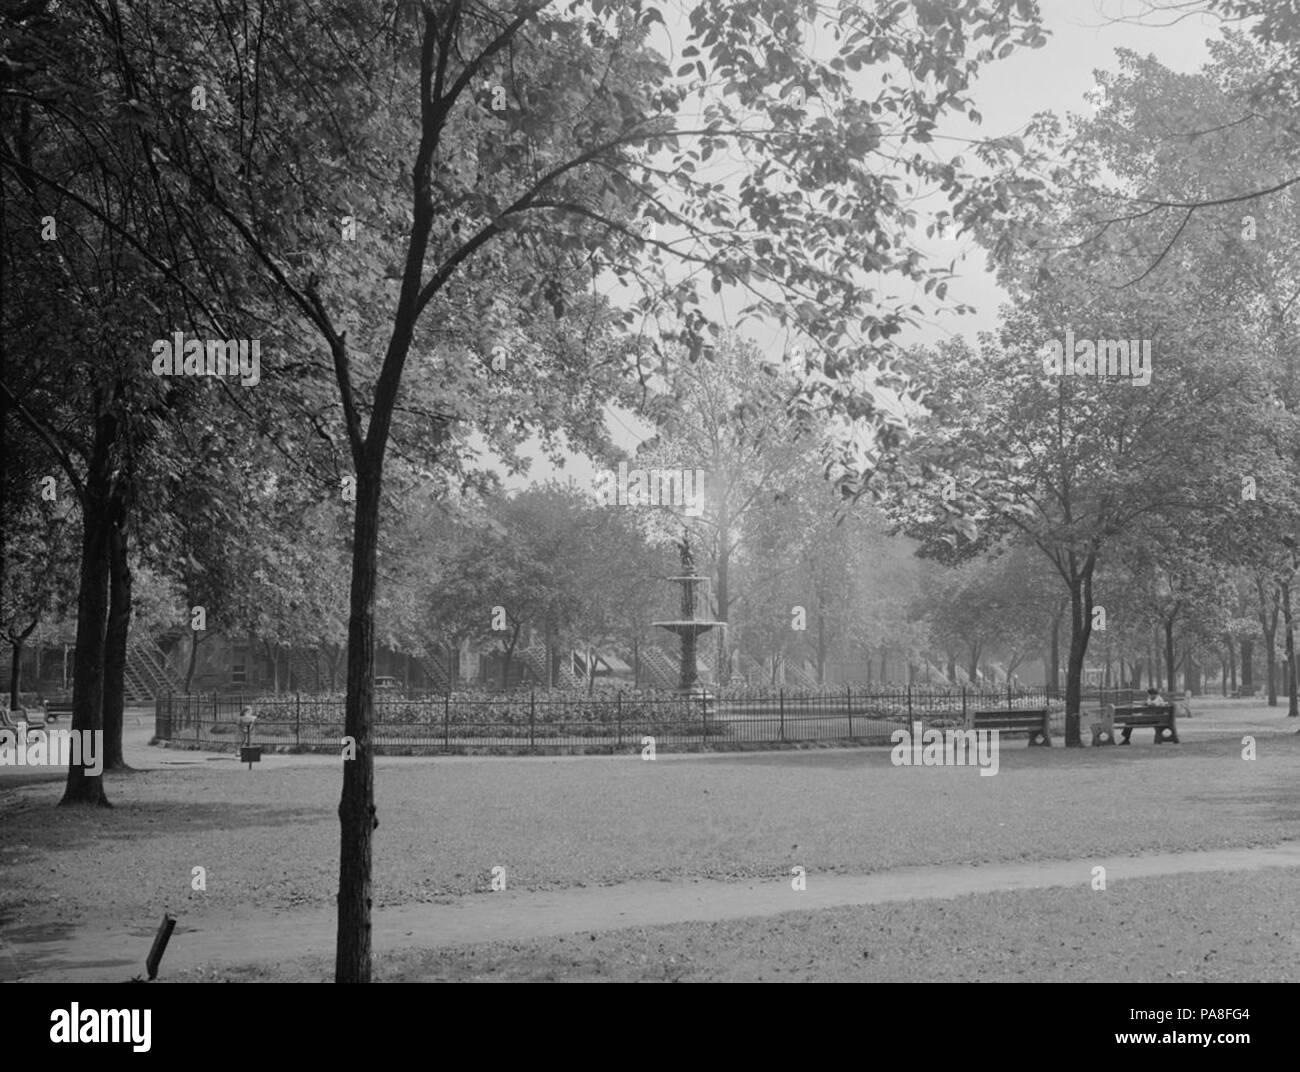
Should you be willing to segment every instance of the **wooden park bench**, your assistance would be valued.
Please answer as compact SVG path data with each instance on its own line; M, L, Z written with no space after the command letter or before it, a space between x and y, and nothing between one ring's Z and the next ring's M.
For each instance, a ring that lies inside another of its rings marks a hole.
M1238 687L1233 694L1233 698L1251 698L1258 694L1261 687L1257 684L1248 687L1243 685Z
M1092 723L1093 745L1115 744L1115 730L1151 727L1155 730L1154 743L1158 744L1167 739L1175 743L1180 743L1176 727L1175 706L1170 703L1151 705L1106 705L1099 720Z
M977 710L972 713L970 728L977 730L996 730L1000 732L1024 732L1029 734L1029 746L1051 746L1049 713L1046 708L1040 709L1021 709Z
M29 729L42 729L46 724L46 715L42 707L36 706L24 708L10 709L6 706L0 714L0 726L11 730L17 728L17 723L22 722L26 723Z
M69 701L64 702L51 702L45 704L45 716L48 721L55 721L62 716L66 715L70 718L73 711L73 704Z

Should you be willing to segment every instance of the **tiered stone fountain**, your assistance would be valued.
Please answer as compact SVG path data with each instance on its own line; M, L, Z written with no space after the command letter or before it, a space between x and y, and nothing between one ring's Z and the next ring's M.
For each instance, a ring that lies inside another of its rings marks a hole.
M688 694L697 691L698 681L697 656L697 638L717 626L726 624L719 621L697 617L697 587L708 582L697 574L688 536L684 535L677 545L680 552L683 574L668 579L682 586L681 605L681 618L675 620L657 621L651 624L679 635L681 653L678 691Z

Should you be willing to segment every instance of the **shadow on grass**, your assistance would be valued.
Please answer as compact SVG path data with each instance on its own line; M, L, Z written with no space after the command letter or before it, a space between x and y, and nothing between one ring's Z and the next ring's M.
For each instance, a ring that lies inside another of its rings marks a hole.
M1065 748L1063 738L1054 738L1051 748L1029 747L1024 737L999 740L1000 767L1004 770L1050 768L1065 764L1071 767L1103 768L1162 760L1176 760L1180 757L1237 754L1240 750L1239 738L1227 737L1153 745L1151 730L1136 730L1129 745ZM797 750L742 754L720 753L710 759L711 763L743 762L749 765L814 767L828 769L887 768L892 766L890 746L833 750Z
M322 821L337 821L333 807L285 807L260 803L165 801L142 803L116 803L113 809L72 809L38 805L13 810L6 815L3 827L3 842L21 841L50 854L77 851L104 840L127 842L163 833L171 835L265 829L284 829Z
M1221 809L1227 807L1242 807L1257 812L1264 822L1287 823L1300 823L1300 787L1296 786L1293 780L1279 778L1266 787L1252 786L1249 790L1199 795L1189 798L1197 804L1202 804L1208 809ZM1262 836L1275 836L1274 832L1262 827L1254 832ZM1287 838L1294 837L1293 832L1282 835Z

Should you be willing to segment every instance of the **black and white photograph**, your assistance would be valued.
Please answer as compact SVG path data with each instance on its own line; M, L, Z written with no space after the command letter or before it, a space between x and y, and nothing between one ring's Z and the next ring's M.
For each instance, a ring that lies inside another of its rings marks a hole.
M939 1002L945 1021L1028 1021L1065 1054L1251 1049L1269 1035L1262 1010L1300 974L1300 10L1285 0L5 0L0 10L0 418L3 428L0 762L0 981L30 1006L5 1024L47 1055L172 1053L163 1037L216 1025L213 1054L240 1055L307 983L869 983L868 1006ZM426 999L397 987L361 1007L423 1019ZM338 998L305 998L326 1034ZM166 984L272 984L233 992Z

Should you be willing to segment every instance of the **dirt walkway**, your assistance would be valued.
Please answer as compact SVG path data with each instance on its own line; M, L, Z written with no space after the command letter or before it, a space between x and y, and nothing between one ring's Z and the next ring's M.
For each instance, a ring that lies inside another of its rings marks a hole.
M1300 840L1263 848L978 866L908 868L870 875L808 875L806 891L794 892L789 875L764 882L645 882L541 892L511 891L463 897L446 904L413 904L374 912L374 952L426 949L497 940L519 940L638 926L770 916L789 911L955 897L996 891L1089 885L1095 865L1105 866L1108 886L1122 880L1193 872L1246 871L1283 867L1300 868ZM158 919L127 926L84 925L74 928L9 927L0 938L0 981L121 981L141 973ZM332 953L335 934L335 912L318 909L232 917L180 918L165 958L162 976L203 965L267 962Z

